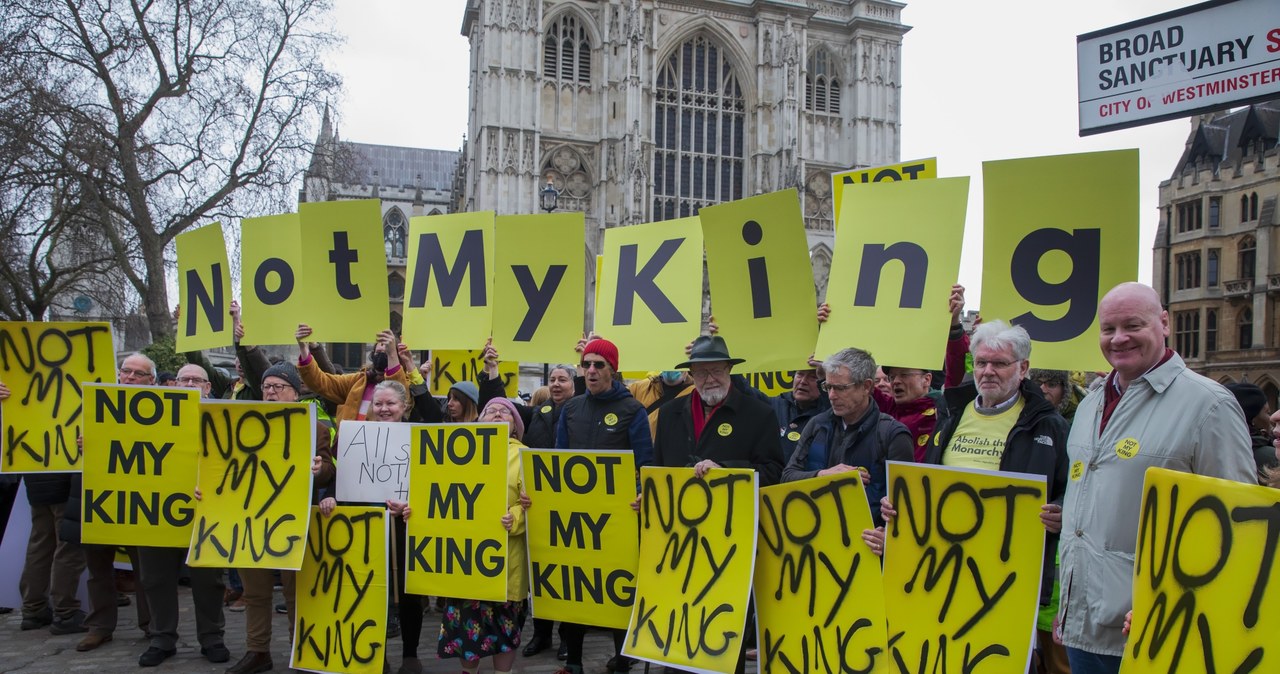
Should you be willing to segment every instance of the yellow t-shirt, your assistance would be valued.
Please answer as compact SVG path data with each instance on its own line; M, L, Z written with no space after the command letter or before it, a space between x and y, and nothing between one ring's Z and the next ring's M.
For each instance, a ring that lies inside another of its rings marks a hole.
M965 409L957 428L942 455L942 464L947 466L999 471L1007 438L1025 406L1025 399L1020 397L1010 408L993 415L979 414L972 405Z

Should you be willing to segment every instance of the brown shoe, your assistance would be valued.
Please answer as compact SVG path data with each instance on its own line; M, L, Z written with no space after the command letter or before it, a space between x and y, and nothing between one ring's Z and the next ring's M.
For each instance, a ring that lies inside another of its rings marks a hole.
M87 635L76 645L75 650L79 652L86 652L91 651L99 647L108 642L112 641L113 638L111 634L99 634L91 633Z
M259 674L271 670L273 666L271 654L264 652L249 651L234 665L226 670L224 674Z

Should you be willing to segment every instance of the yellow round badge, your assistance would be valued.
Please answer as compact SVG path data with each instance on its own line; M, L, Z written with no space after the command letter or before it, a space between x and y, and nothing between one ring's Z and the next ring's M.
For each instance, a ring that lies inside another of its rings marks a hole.
M732 426L728 423L722 423L717 429L718 434L723 437L729 436L733 432Z
M799 440L801 435L799 431L792 431L787 434L787 439L790 441L795 442Z
M552 408L552 406L548 405L544 405L540 410L541 413L547 413L551 412Z
M1137 455L1140 449L1139 441L1134 438L1126 438L1115 444L1115 450L1117 455L1124 459L1130 459Z
M917 438L916 442L918 446L923 447L927 444L929 438L928 434L922 434Z
M617 414L612 413L607 413L604 418L604 423L609 426L617 425L618 420Z
M1070 475L1071 480L1076 481L1080 480L1082 478L1084 470L1084 465L1082 461L1077 461L1072 464Z
M922 411L922 416L932 416L936 414L936 408L930 408Z

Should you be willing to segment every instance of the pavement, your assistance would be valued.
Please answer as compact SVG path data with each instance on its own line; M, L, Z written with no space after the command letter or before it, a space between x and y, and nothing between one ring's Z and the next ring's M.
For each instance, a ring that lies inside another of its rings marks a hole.
M0 672L21 672L25 674L69 674L78 672L147 674L182 673L220 673L244 655L244 612L224 611L226 644L233 655L229 663L211 664L201 656L195 637L194 612L188 588L181 586L179 602L181 609L177 654L154 669L139 668L137 658L149 646L137 623L133 607L121 607L119 622L112 641L91 652L79 653L74 648L84 634L56 636L46 629L20 631L21 616L18 610L0 616ZM437 659L435 652L441 614L433 609L425 615L419 654L424 672L458 674L460 667L457 659ZM612 637L604 630L592 630L586 636L584 658L586 674L605 674L607 661L613 656ZM275 672L288 672L289 656L287 616L276 614L274 618L272 652ZM553 647L533 657L517 657L515 672L550 674L561 668ZM394 673L400 665L401 646L399 638L389 640L390 666ZM522 644L532 636L532 620L526 622ZM492 672L491 661L483 661L481 672ZM632 673L643 674L643 663L633 666ZM755 672L755 663L748 663L748 672ZM661 672L661 667L651 666L651 672ZM283 601L277 589L276 601Z

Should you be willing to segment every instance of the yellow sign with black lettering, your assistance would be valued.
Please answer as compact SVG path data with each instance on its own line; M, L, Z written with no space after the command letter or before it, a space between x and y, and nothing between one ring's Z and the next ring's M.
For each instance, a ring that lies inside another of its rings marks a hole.
M192 493L196 485L200 421L199 391L187 388L88 384L84 389L84 456L82 482L81 542L117 546L186 547L191 538L194 503Z
M301 238L301 220L297 214L282 214L258 218L247 218L241 221L241 309L245 335L241 342L248 345L271 345L294 344L297 325L314 320L315 304L308 304L307 287L303 280L303 262ZM367 336L358 341L373 341Z
M303 562L308 522L306 518L312 495L311 463L314 452L315 412L310 403L285 403L204 401L201 406L199 472L198 485L203 497L197 503L187 563L191 567L288 569L297 570Z
M494 212L485 212L410 217L407 276L403 320L403 334L405 342L449 349L467 349L483 343L491 336L494 304Z
M387 620L388 521L385 508L338 506L327 518L315 507L311 508L305 558L295 580L297 601L296 617L290 667L301 670L347 674L381 674L385 655Z
M409 467L411 516L407 521L406 568L406 591L412 594L461 597L469 599L503 602L507 600L507 532L500 521L507 512L508 426L504 424L435 424L415 426Z
M837 230L842 222L842 212L846 188L864 184L932 179L937 177L937 158L919 160L859 169L853 169L832 174L832 194L834 222Z
M982 316L987 320L1000 318L1026 328L1032 340L1037 368L1094 371L1109 368L1098 348L1098 305L1102 296L1117 284L1138 279L1138 150L1115 151L984 162L984 220Z
M454 384L464 381L477 382L480 373L484 372L483 350L431 350L432 374L428 382L429 389L432 395L445 396ZM498 375L502 378L506 397L514 397L518 395L519 382L518 378L519 362L506 360L498 362Z
M584 237L584 214L564 212L533 215L501 216L495 220L496 237L493 328L493 344L503 358L515 362L559 363L571 359L583 326L585 282Z
M369 199L299 204L302 241L301 247L304 269L306 310L314 341L369 343L375 334L390 327L386 242L384 237L380 200Z
M1025 674L1038 611L1045 533L1039 510L1046 501L1046 484L1044 476L943 467L890 461L888 465L888 496L898 515L887 525L883 567L889 643L888 658L905 671L962 671L973 666L981 655L984 672Z
M734 368L741 373L805 368L818 336L815 289L804 225L796 190L790 189L700 209L712 303L712 311L732 356L747 361Z
M794 378L794 371L777 371L773 372L754 372L743 375L749 384L767 396L774 397L792 390Z
M858 187L858 198L845 201L842 227L833 252L826 302L832 307L830 319L822 325L814 354L822 359L853 344L874 354L878 364L934 370L943 363L950 322L949 299L951 286L958 278L969 182L968 177L929 180L875 183ZM870 325L895 325L899 330L867 330Z
M0 404L0 432L2 436L3 455L0 459L0 473L46 472L80 472L81 452L75 440L80 435L82 388L87 383L114 383L116 371L111 327L104 323L40 322L0 322L0 380L10 389L10 396Z
M640 372L669 370L684 359L684 347L698 335L701 326L703 233L696 216L654 223L605 229L603 243L603 254L598 265L598 288L594 329L618 346L620 368L625 371Z
M178 234L175 241L178 264L177 271L181 312L178 322L176 336L176 348L178 352L196 351L226 346L233 342L232 320L229 315L231 296L230 272L227 253L221 225L214 223Z
M1149 468L1146 473L1134 563L1132 623L1120 670L1126 674L1185 672L1280 672L1280 654L1274 647L1274 636L1280 628L1280 607L1272 596L1280 581L1280 568L1277 564L1277 514L1280 510L1280 490L1158 468Z
M891 672L887 649L887 633L880 560L860 538L862 530L874 528L860 474L855 471L761 488L759 502L759 534L754 581L759 643L772 646L759 648L759 671L852 671L876 673Z
M693 468L641 468L640 550L636 594L623 653L628 656L689 671L733 673L741 650L754 567L756 538L757 474L749 469L714 469L702 478L695 477Z
M619 629L627 628L634 600L639 540L638 520L630 506L635 497L635 467L632 452L522 449L523 486L534 504L526 513L526 532L530 562L531 607L534 617Z

